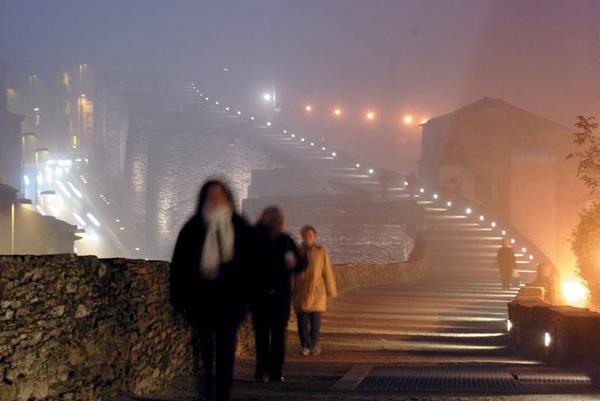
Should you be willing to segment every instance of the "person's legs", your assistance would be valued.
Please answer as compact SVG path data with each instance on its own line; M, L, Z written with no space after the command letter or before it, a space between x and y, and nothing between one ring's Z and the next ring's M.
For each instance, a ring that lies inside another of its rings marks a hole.
M206 397L210 399L214 391L214 371L215 343L214 332L215 328L211 321L206 320L195 322L194 329L194 335L192 336L194 343L194 349L195 357L199 359L195 360L196 365L201 359L203 364L205 388L204 391Z
M269 348L270 324L267 311L265 310L267 305L261 305L253 307L252 316L253 324L255 335L255 355L256 360L255 369L255 376L257 380L268 381L268 376L266 376L268 370L269 356Z
M314 355L319 355L321 350L320 341L320 336L321 320L322 312L311 312L310 315L311 329L310 333L312 346L311 348Z
M216 397L217 401L225 401L229 400L233 380L235 357L235 351L238 325L236 321L228 321L225 319L217 324L216 355Z
M298 330L302 351L305 349L311 349L312 343L309 334L309 322L310 314L303 312L299 312L297 316L297 320Z
M285 355L286 335L288 319L283 316L275 316L271 323L271 340L270 359L269 370L271 381L282 381L282 377Z

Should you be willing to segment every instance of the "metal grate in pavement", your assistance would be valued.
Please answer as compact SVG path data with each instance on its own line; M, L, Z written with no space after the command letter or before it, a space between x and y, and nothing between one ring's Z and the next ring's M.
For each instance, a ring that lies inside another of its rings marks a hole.
M547 384L551 383L564 384L593 384L594 380L586 374L567 374L551 373L549 374L519 374L515 375L517 379L520 383L534 383Z
M453 366L451 367L375 367L357 388L361 390L377 390L407 392L503 392L513 393L523 391L522 387L507 369L497 368L463 367Z

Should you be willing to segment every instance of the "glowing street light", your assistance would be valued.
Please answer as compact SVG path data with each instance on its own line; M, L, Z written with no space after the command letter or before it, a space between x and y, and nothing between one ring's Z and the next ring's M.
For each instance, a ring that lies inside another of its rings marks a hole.
M577 306L581 307L585 306L585 301L587 293L586 287L578 280L567 280L562 285L562 289L564 298L567 303L572 306Z
M341 109L337 108L333 110L333 112L335 116L341 116L342 112Z
M272 100L272 95L270 93L266 93L263 95L263 99L268 102Z
M375 117L375 113L371 111L370 111L366 113L366 119L371 120L373 120Z
M413 117L409 115L405 115L403 119L405 124L407 124L407 125L412 123L413 121Z
M306 104L305 109L307 112L311 112L312 111L312 107L311 105L307 105Z
M358 162L356 165L356 168L360 168L360 164Z

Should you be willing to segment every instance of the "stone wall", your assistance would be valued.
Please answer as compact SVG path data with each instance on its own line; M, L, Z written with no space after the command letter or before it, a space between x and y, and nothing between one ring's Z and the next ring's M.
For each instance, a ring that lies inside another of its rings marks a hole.
M82 400L105 400L111 398L103 395L113 388L143 394L160 387L177 375L188 373L191 367L190 332L181 319L174 316L168 300L168 263L121 259L100 260L95 257L77 257L73 255L57 255L53 256L0 257L0 401L49 399Z
M79 257L72 255L51 255L47 256L0 256L0 401L59 400L110 400L112 391L119 390L141 395L163 387L176 376L190 374L192 366L191 332L181 317L175 316L168 300L168 284L169 264L165 262L119 259L102 260L95 257ZM352 264L334 267L339 293L358 287L412 280L424 276L426 261L383 265ZM254 348L252 327L246 320L239 333L238 352L251 352Z
M592 312L587 309L568 306L554 306L534 297L528 297L513 301L508 304L509 320L511 324L509 335L509 345L517 354L557 362L565 362L588 361L600 362L600 314Z
M427 272L427 259L421 260L387 264L356 264L334 265L334 271L338 293L341 294L356 288L412 281L419 279L424 278Z

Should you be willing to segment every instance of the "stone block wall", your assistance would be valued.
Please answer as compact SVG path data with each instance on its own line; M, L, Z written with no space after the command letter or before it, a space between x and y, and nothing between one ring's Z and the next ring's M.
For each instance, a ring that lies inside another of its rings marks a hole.
M587 309L568 306L554 306L537 299L518 299L508 304L509 320L512 325L509 335L509 343L512 349L518 354L556 362L566 362L587 361L600 362L600 314L592 312Z
M182 318L174 313L169 301L169 262L120 259L102 259L65 254L42 256L0 256L0 401L75 400L96 401L113 399L112 394L120 389L140 396L166 386L175 377L192 373L191 331ZM426 273L426 260L385 265L358 264L334 266L339 294L358 287L414 280ZM238 353L254 351L254 340L251 325L248 318L239 330Z
M73 255L55 255L51 256L0 257L0 401L21 401L47 399L84 400L106 400L111 398L105 395L109 390L121 389L140 395L160 387L177 375L188 373L191 368L190 332L182 319L175 316L168 301L168 263L121 259L100 260L95 257L77 257Z

